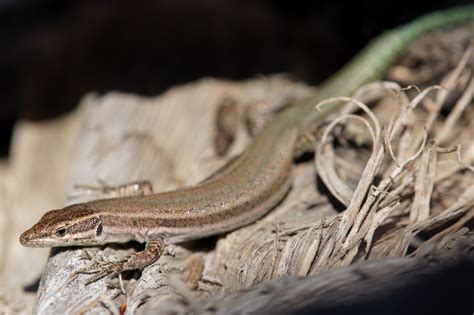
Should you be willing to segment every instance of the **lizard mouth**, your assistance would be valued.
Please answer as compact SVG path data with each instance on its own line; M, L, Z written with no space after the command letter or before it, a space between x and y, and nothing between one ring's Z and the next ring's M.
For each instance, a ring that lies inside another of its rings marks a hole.
M35 234L31 232L31 229L22 233L19 240L22 245L28 247L44 247L49 246L48 243L50 243L47 239L43 239L36 236L35 238Z

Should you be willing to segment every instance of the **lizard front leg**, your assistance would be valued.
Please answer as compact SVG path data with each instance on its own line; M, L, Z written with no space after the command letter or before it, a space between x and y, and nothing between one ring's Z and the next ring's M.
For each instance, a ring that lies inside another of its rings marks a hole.
M89 278L86 284L89 284L95 282L100 279L105 277L112 278L125 271L138 269L141 270L151 264L158 260L162 253L164 248L164 242L162 238L158 236L154 236L149 239L144 250L131 255L120 261L116 262L110 262L103 259L98 260L93 258L94 262L92 265L79 269L74 273L86 273L95 274L90 278Z

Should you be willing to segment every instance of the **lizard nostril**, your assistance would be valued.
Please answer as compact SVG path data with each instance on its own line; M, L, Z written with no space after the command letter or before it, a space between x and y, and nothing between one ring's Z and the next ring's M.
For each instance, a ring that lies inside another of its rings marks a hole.
M26 245L24 244L26 243L28 239L28 234L27 236L26 232L25 232L21 234L20 238L20 242L22 245Z
M31 231L30 230L26 230L28 231L23 232L20 237L20 243L25 246L29 246L28 245L32 239L33 234L29 232Z

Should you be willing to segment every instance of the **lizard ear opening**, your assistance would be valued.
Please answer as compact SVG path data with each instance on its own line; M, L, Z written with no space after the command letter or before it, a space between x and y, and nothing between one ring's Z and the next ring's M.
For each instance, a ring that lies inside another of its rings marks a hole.
M103 230L103 226L102 223L99 223L96 230L96 236L101 236Z

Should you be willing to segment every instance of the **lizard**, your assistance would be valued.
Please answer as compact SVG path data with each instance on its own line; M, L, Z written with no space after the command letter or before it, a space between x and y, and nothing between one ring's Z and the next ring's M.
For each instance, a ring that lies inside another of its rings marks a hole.
M20 236L21 245L33 247L89 246L136 241L147 244L145 249L116 262L102 262L93 273L90 283L105 277L115 277L125 271L145 268L158 260L165 246L227 232L251 223L262 217L282 200L291 186L293 162L298 139L312 122L321 120L341 107L341 102L329 104L321 112L313 109L317 102L332 96L349 95L362 85L380 78L388 68L405 50L410 43L428 32L474 19L474 4L430 13L411 22L382 34L371 42L351 61L322 84L317 94L279 113L263 127L243 153L218 172L198 184L167 192L138 196L102 199L71 205L62 209L49 211L33 226Z

